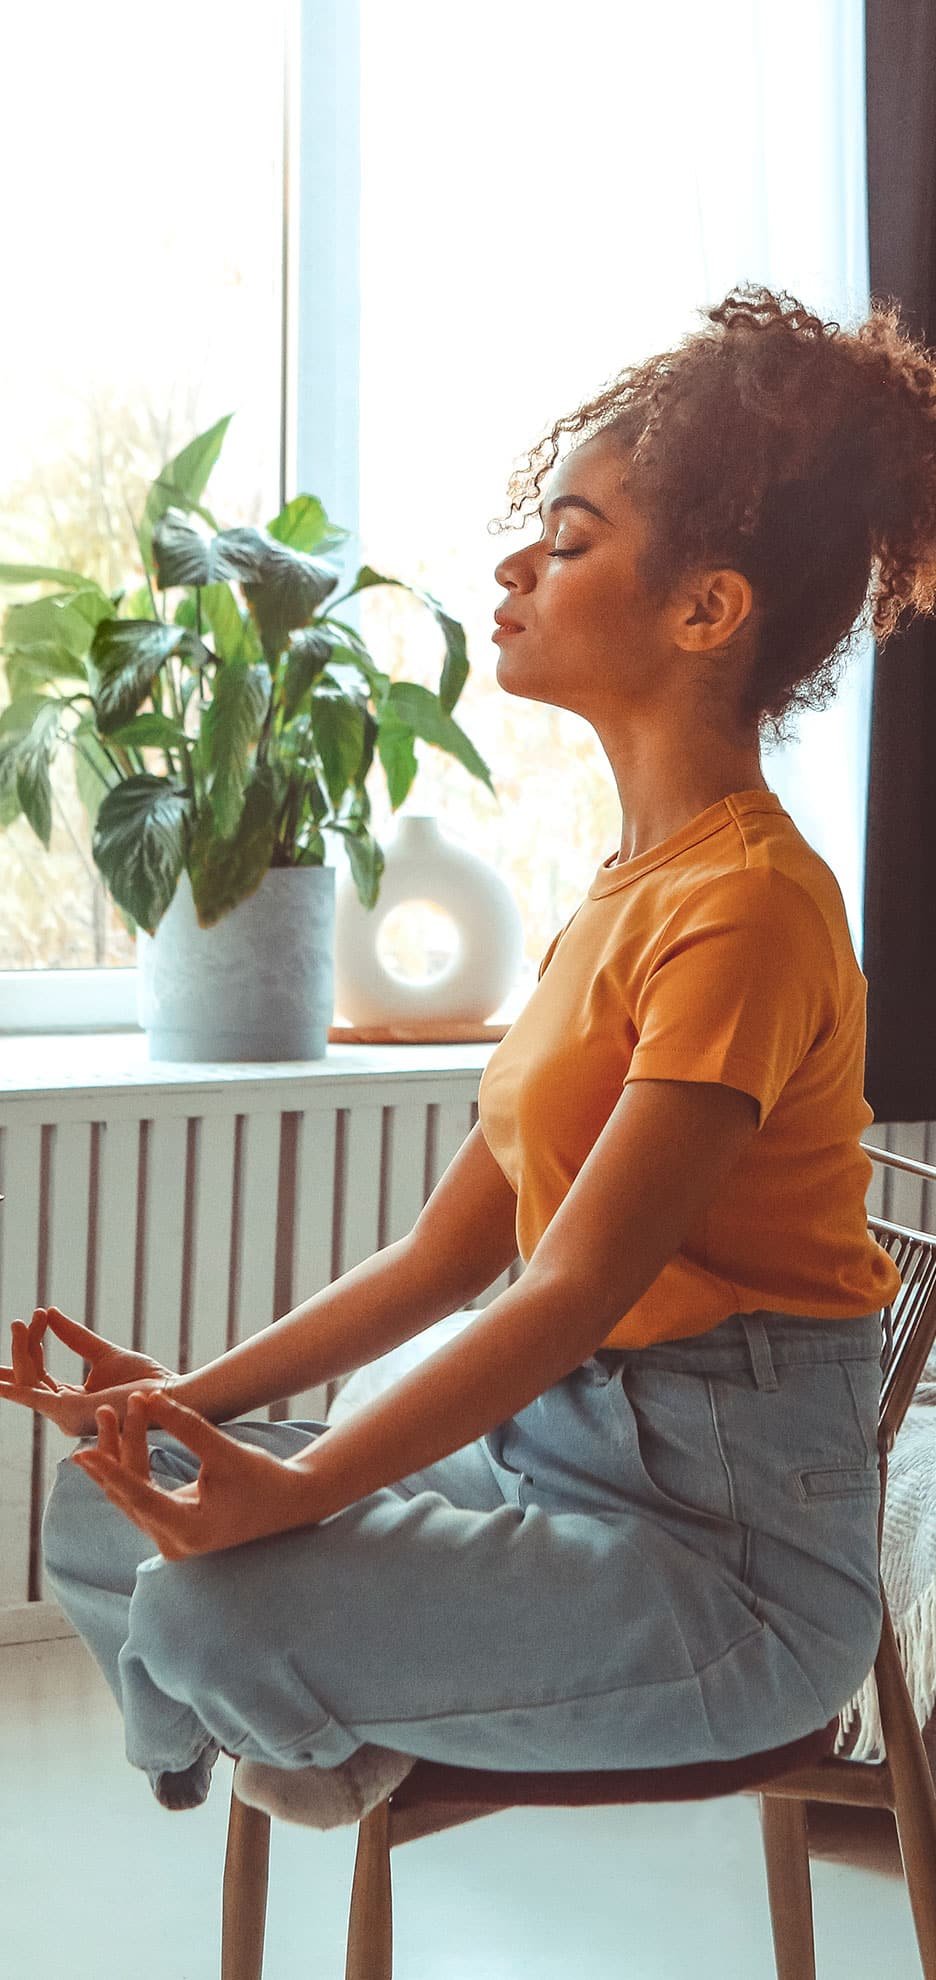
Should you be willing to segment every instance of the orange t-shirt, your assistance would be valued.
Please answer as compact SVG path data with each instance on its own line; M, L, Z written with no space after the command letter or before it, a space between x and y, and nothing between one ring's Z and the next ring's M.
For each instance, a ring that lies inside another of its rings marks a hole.
M580 905L549 945L528 1001L486 1063L477 1094L481 1132L517 1195L517 1251L527 1263L628 1083L641 1078L717 1082L743 1089L760 1103L758 1131L709 1213L605 1339L606 1346L628 1347L703 1334L733 1312L771 1309L827 1319L859 1317L892 1302L903 1283L894 1262L868 1231L865 1197L874 1167L859 1138L875 1117L864 1097L866 980L855 957L839 883L771 791L756 789L721 798L661 844L620 865L604 860Z

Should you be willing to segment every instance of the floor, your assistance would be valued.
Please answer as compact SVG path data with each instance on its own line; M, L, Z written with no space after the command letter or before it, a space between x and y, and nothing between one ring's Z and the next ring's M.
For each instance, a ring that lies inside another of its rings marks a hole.
M708 1803L612 1809L508 1811L402 1847L393 1856L395 1980L731 1980L775 1980L756 1798L739 1796ZM12 1980L218 1980L221 1880L233 1763L221 1756L207 1802L194 1812L170 1813L157 1805L144 1776L125 1763L120 1713L80 1638L0 1648L0 1973ZM818 1980L919 1980L920 1968L892 1817L887 1811L816 1810L811 1823ZM356 1828L317 1832L277 1822L273 1830L264 1980L342 1980Z

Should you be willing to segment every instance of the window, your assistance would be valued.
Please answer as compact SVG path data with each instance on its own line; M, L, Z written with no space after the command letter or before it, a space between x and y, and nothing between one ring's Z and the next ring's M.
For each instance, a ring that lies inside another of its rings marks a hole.
M6 84L0 138L0 175L18 193L5 207L3 254L7 279L0 378L0 559L86 570L110 590L143 582L130 514L139 519L147 486L167 458L226 412L235 414L210 486L215 513L226 522L266 522L280 507L284 3L270 0L258 34L256 10L237 0L162 0L156 12L108 0L75 9L35 6L6 15L2 32ZM75 786L74 752L65 746L54 762L54 827L48 854L22 816L0 835L0 971L92 971L133 968L136 949L92 862L87 817ZM0 590L2 607L50 589ZM0 675L0 708L10 698Z
M669 8L664 56L656 10L544 0L533 10L482 0L454 13L430 0L361 0L361 221L360 524L369 563L424 585L465 623L472 670L455 713L489 764L498 802L462 768L420 742L415 797L507 878L522 912L526 942L524 974L500 1015L512 1018L532 989L537 962L588 886L598 863L620 846L621 812L607 760L591 727L573 713L503 692L496 680L491 616L505 594L493 575L498 559L539 532L535 525L489 535L488 519L505 515L508 474L552 424L622 369L699 327L698 311L745 278L788 289L840 320L865 315L867 304L862 6L839 0L818 11L806 0L779 11L766 0L729 1L718 14L718 110L703 113L698 78L712 75L712 14L688 0ZM840 879L858 949L872 643L866 643L828 711L800 719L799 739L763 756L764 777ZM436 628L404 593L372 590L361 604L364 628L393 670L436 685L442 650ZM375 778L375 817L390 817ZM791 102L802 144L789 144ZM575 440L561 436L560 459Z
M598 738L580 717L500 690L491 633L498 560L526 536L487 529L505 511L508 474L551 424L622 368L698 327L700 310L740 279L762 280L843 321L867 313L862 0L726 2L719 30L719 96L731 115L700 115L698 76L710 74L711 17L687 0L670 10L664 63L655 12L545 0L533 11L488 0L455 11L428 0L299 0L293 65L295 321L285 433L285 493L307 488L352 535L345 571L362 562L428 590L466 627L471 673L455 714L489 764L497 798L450 757L418 741L419 773L405 808L429 811L505 875L525 928L524 972L498 1016L509 1021L530 993L538 960L621 835L618 797ZM229 409L237 413L211 488L224 521L264 519L279 506L282 270L282 56L291 0L265 10L263 34L244 5L166 3L154 17L96 0L74 17L57 12L55 72L45 60L46 9L5 28L19 75L2 138L12 163L35 160L6 233L7 263L29 287L29 307L7 312L2 555L72 557L57 531L94 528L102 557L125 526L113 494L118 468L138 489L174 446ZM0 972L85 969L89 987L133 964L132 948L94 879L66 789L51 861L23 822L0 836L0 884L5 905ZM799 740L763 757L766 779L840 878L858 954L872 643L868 642L826 713L800 718ZM348 608L386 671L438 687L442 640L425 607L392 587L371 590ZM378 760L370 778L374 833L385 844L396 829ZM329 856L346 872L344 849L332 833ZM55 128L55 148L37 145L35 130ZM789 145L790 101L803 142Z

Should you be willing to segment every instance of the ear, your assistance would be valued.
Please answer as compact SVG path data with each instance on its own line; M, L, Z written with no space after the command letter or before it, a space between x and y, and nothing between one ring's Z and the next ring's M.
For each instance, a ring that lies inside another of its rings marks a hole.
M684 588L675 634L677 644L687 650L704 651L725 645L751 623L755 607L754 589L744 575L730 567L697 571Z

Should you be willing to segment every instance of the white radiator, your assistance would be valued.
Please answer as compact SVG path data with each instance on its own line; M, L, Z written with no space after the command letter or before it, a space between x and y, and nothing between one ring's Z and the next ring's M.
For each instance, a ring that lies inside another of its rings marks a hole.
M9 1360L9 1321L51 1302L114 1340L143 1348L182 1373L214 1358L407 1232L477 1118L477 1069L402 1076L398 1073L289 1084L289 1098L303 1097L302 1111L283 1109L284 1085L229 1082L193 1091L176 1086L135 1091L132 1084L90 1096L61 1087L0 1102L0 1358ZM0 1406L0 1642L66 1630L43 1572L38 1530L57 1462L75 1445L42 1418L10 1404ZM876 1168L868 1190L867 1212L930 1231L936 1227L936 1187L923 1179ZM936 1160L936 1123L874 1125L864 1133L867 1142L932 1163ZM337 1382L253 1412L260 1417L325 1417ZM58 1379L81 1380L81 1363L48 1334L46 1361ZM520 1274L518 1259L473 1305L483 1307Z
M477 1070L417 1077L393 1075L302 1083L303 1111L282 1110L283 1088L222 1084L212 1090L110 1091L96 1096L40 1093L0 1103L0 1361L9 1361L10 1321L50 1302L115 1341L144 1349L181 1373L208 1362L407 1232L476 1120ZM24 1408L0 1404L0 1642L11 1639L14 1609L55 1602L42 1566L38 1529L57 1463L75 1445L52 1425ZM257 1417L324 1417L338 1382L252 1412ZM57 1379L83 1380L82 1362L47 1333L46 1363ZM520 1274L518 1259L473 1305L483 1307ZM38 1634L42 1616L36 1614L18 1634Z

